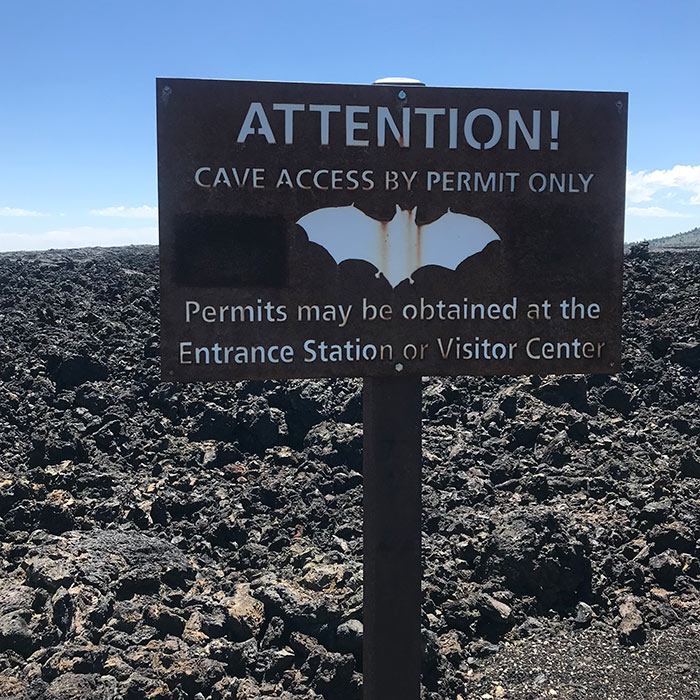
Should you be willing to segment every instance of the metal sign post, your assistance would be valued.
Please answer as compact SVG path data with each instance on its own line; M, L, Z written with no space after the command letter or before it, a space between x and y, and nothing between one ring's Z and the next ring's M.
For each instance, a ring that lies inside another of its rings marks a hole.
M421 377L392 378L364 378L363 400L364 454L363 500L364 504L364 592L363 683L365 700L418 700L420 695L421 643L420 621L421 614Z
M363 642L363 700L416 700L420 699L422 578L421 555L421 537L422 381L419 376L380 378L365 377L363 381ZM376 81L377 85L424 85L418 80L389 78Z

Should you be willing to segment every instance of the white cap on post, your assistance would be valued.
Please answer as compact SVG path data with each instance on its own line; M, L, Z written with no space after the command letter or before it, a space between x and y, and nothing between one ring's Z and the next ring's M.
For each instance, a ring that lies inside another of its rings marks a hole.
M425 86L425 83L417 79L404 77L387 77L374 81L373 85L382 85L405 86Z

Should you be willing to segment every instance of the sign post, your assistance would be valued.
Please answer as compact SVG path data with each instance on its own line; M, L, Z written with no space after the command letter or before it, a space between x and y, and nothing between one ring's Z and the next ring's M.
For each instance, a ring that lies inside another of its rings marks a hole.
M364 544L363 655L363 687L365 700L416 700L420 697L422 572L421 565L421 377L371 377L364 380L363 395L364 446L363 463Z
M366 700L418 700L420 688L420 432L421 376L605 373L619 372L621 315L627 95L622 93L446 88L385 84L370 86L157 79L162 378L168 382L363 376L364 380L365 694Z

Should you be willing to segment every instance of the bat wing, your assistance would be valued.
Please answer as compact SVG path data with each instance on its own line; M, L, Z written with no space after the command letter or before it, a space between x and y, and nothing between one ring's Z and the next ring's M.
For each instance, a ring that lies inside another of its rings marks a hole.
M433 223L418 227L418 255L420 264L416 268L427 265L437 265L450 269L454 269L467 258L483 250L489 242L501 239L495 230L479 218L452 212L449 208L447 212Z
M338 264L347 259L365 260L375 266L378 271L382 271L382 251L388 241L387 224L376 220L366 215L353 205L340 207L327 207L313 211L300 218L297 223L303 227L309 239L325 248Z

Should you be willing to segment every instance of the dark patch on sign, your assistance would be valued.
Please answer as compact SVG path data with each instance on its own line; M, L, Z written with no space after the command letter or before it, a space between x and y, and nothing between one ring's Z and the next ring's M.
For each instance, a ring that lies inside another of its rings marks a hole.
M201 215L186 214L178 217L175 222L175 280L178 285L196 287L230 287L234 288L261 287L281 288L287 285L288 279L286 224L283 218L278 216L259 216L210 214Z

